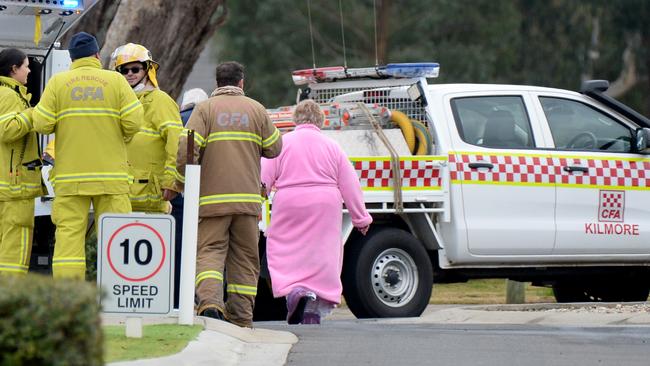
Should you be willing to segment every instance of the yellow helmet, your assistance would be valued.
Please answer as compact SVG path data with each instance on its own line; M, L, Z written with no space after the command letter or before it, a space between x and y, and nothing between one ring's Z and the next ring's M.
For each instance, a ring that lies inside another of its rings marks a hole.
M115 49L111 56L109 68L118 71L119 67L122 65L134 62L138 62L145 63L147 67L147 75L154 87L158 87L158 84L156 76L156 71L159 67L159 64L152 59L151 53L148 49L141 45L132 43L128 43Z

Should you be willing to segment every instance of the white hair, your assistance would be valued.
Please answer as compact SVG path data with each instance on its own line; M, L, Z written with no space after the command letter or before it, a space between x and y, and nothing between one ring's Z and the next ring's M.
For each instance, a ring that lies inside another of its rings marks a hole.
M183 95L180 110L184 110L188 108L192 105L195 105L203 101L208 99L208 94L202 89L198 88L194 88L185 92Z

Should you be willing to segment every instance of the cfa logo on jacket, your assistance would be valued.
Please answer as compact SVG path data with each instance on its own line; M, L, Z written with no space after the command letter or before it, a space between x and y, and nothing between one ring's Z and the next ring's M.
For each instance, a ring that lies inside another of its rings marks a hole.
M243 127L249 127L249 117L247 113L231 112L220 112L217 116L217 124L222 127L232 126Z
M71 91L71 99L77 101L84 100L89 100L102 101L104 100L103 91L103 87L74 87Z

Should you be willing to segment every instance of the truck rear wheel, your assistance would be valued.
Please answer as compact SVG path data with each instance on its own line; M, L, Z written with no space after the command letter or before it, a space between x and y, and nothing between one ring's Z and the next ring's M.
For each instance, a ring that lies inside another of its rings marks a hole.
M368 235L346 245L342 278L343 282L343 291L348 307L357 318L413 317L420 316L428 304L431 295L433 278L432 266L426 251L418 239L404 230L393 228L381 228L372 230Z

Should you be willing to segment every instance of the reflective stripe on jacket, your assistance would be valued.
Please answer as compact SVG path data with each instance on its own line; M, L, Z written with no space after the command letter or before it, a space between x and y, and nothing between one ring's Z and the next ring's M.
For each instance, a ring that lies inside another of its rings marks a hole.
M130 172L134 180L131 190L131 201L158 206L162 200L161 189L174 189L174 182L178 174L176 170L176 158L178 147L178 139L183 127L180 117L179 109L175 101L164 92L158 89L137 93L144 110L144 120L140 130L127 145L127 154L130 167Z
M0 76L0 201L30 198L42 195L40 160L38 149L38 139L36 134L33 130L32 113L29 103L31 95L27 94L27 88L13 78Z
M260 157L273 158L281 153L282 143L280 134L270 120L265 108L254 100L245 96L240 88L230 86L216 89L212 97L196 106L180 139L177 166L180 174L184 175L187 158L187 130L195 130L194 163L201 162L201 179L199 215L203 217L239 214L257 215L261 212L260 177Z
M56 195L81 195L124 194L129 192L129 180L125 142L130 140L135 133L139 131L143 116L142 105L131 88L122 75L114 71L102 70L99 60L93 57L87 57L73 61L70 70L54 75L49 81L33 114L34 127L38 132L46 134L54 132L56 137L55 152L55 167L51 174Z

